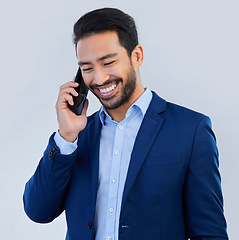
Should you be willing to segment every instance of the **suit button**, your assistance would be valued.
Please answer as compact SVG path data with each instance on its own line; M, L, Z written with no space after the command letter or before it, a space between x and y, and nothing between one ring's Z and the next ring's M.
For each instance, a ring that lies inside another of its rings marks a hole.
M91 229L92 227L92 222L88 221L87 224L88 228Z
M52 147L50 151L48 156L50 161L51 159L52 161L53 156L55 151L59 149L57 146L56 147Z

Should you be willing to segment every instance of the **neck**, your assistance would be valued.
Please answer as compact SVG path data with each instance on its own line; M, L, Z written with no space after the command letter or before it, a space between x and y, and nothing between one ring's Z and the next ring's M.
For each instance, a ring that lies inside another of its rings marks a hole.
M129 101L123 104L119 107L116 109L107 109L108 114L110 115L112 119L118 122L121 122L125 117L128 110L139 97L143 94L145 90L142 85L136 90L135 88L135 90L131 97Z

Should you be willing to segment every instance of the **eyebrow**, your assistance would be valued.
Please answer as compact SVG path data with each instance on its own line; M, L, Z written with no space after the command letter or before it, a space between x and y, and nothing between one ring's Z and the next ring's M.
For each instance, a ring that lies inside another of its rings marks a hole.
M97 61L101 61L106 59L109 58L114 57L119 54L115 53L111 53L109 54L108 54L104 56L97 59ZM83 62L85 61L81 61L77 64L80 66L87 65L87 64L91 64L91 62L87 61Z

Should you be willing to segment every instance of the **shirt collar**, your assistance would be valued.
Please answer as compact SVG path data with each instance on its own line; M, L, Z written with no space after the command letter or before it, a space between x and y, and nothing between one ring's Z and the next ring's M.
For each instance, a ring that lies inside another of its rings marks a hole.
M144 92L132 105L128 110L126 114L126 117L135 107L139 108L143 115L144 116L147 110L152 98L152 93L147 87ZM103 105L102 105L100 109L99 116L100 120L103 126L105 123L105 121L106 117L111 119L110 115L107 112Z

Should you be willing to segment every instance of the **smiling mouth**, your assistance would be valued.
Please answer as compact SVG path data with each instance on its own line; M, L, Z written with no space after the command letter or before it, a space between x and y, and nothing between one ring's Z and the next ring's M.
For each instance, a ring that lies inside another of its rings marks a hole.
M106 87L105 86L101 88L98 88L101 93L108 93L115 89L117 85L118 84L114 83L110 86Z

